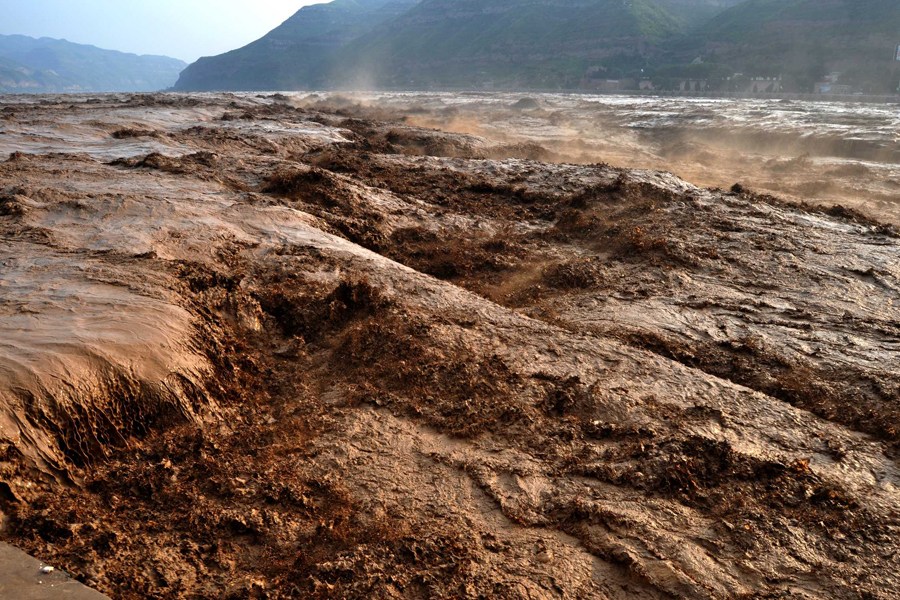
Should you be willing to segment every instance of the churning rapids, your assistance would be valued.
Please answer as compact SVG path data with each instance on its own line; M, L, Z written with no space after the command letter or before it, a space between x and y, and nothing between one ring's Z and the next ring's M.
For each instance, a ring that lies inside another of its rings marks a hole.
M729 187L736 182L792 199L862 207L880 217L900 222L900 105L788 100L689 98L685 97L491 94L408 94L371 94L346 100L394 108L411 123L485 136L496 141L516 142L533 141L545 147L553 160L583 163L605 162L628 168L654 168L670 171L697 185Z
M821 103L498 94L234 95L0 97L0 537L117 598L799 598L900 598L900 274L898 116L895 107Z

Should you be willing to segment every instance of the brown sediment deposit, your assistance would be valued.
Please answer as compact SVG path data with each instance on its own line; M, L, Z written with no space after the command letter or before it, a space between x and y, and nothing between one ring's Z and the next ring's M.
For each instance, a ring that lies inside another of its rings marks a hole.
M560 158L537 142L419 128L394 110L254 95L54 97L6 106L0 122L0 501L2 538L115 598L895 598L900 596L900 237L895 226L855 209L755 194L752 180L730 190L697 187L665 172L540 160ZM544 101L510 110L546 110Z

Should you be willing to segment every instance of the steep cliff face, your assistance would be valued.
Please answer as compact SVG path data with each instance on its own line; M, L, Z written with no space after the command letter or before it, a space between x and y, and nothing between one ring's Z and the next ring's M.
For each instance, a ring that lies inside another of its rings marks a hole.
M156 91L170 87L187 64L182 61L164 56L142 56L97 48L93 46L77 44L62 40L47 38L36 39L19 35L8 36L0 35L0 93L36 93L133 91L137 92Z
M315 88L323 82L333 55L340 48L384 21L394 18L415 4L417 0L337 0L330 3L304 7L279 27L250 45L218 56L202 58L184 71L175 86L177 90L207 91L214 90L264 90Z

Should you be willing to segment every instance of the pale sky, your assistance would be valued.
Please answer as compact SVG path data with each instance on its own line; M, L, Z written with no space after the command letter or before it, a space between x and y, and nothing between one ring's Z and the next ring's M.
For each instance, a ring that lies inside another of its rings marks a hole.
M94 45L102 48L142 54L161 54L191 62L202 56L215 55L247 44L262 36L292 15L302 6L321 2L325 0L0 0L0 34L20 34L36 37L62 38L74 42Z

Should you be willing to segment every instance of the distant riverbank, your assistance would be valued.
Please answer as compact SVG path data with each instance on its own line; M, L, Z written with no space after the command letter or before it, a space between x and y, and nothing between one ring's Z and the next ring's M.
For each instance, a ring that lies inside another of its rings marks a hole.
M620 95L624 94L642 96L669 97L725 98L744 99L788 100L830 102L852 102L886 104L900 103L900 94L886 95L854 94L824 94L802 93L750 93L728 92L705 92L657 91L634 91L612 93L608 95ZM584 93L597 94L592 91Z
M639 96L669 98L673 97L715 99L717 98L728 99L790 100L816 102L842 102L880 104L900 104L900 94L825 94L803 93L774 93L712 92L645 90L630 90L604 91L584 89L483 89L479 90L467 89L434 88L427 90L393 89L372 90L368 93L427 93L522 94L566 94L596 96ZM336 89L333 93L341 91Z

